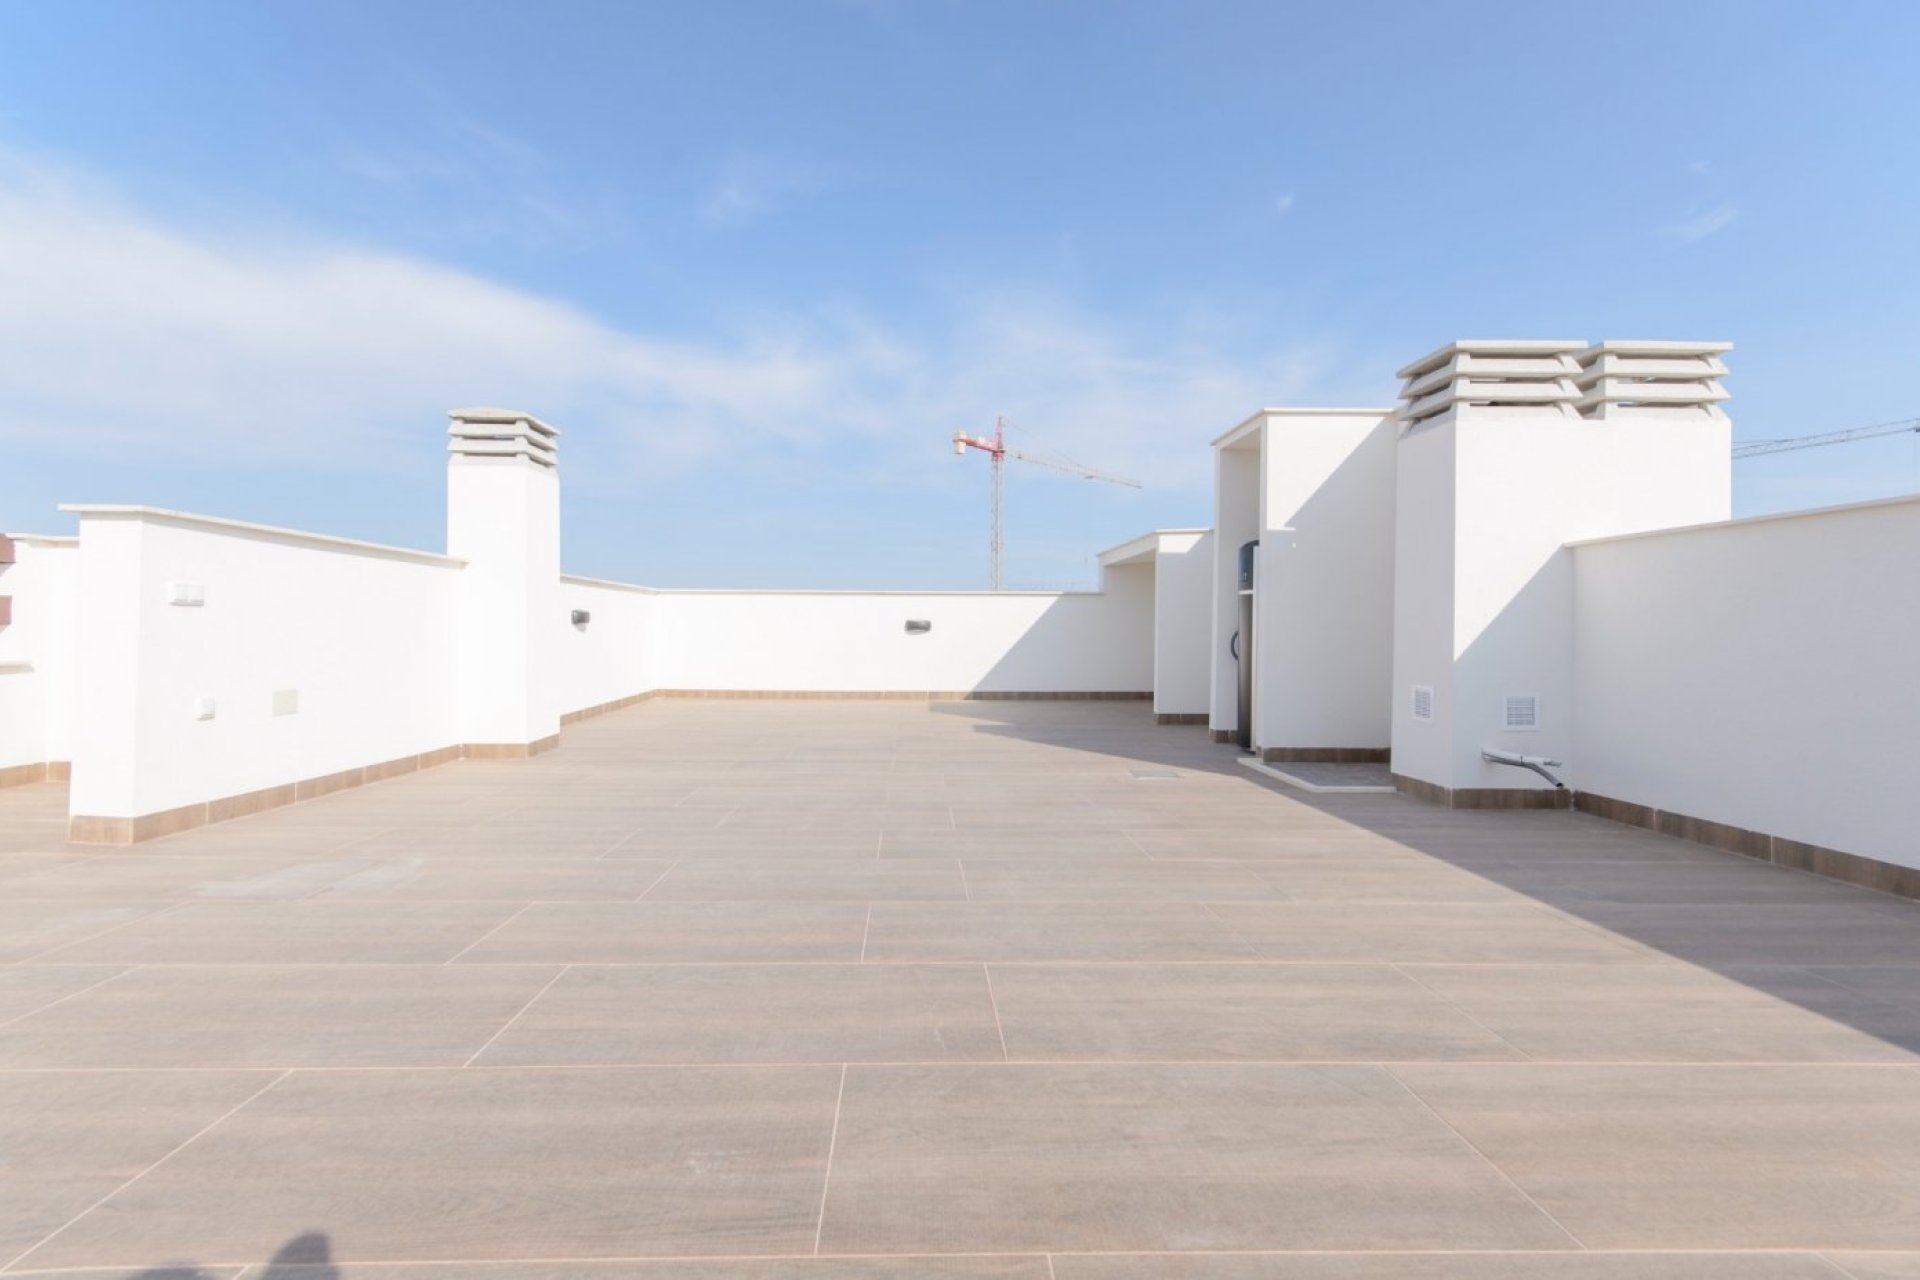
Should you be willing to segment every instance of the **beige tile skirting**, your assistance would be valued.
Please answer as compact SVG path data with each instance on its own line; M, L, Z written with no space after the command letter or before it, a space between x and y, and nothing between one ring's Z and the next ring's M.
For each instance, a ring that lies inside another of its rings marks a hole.
M31 763L0 768L0 789L53 781L66 781L70 776L70 763L65 761Z
M1920 900L1920 869L1905 867L1871 858L1726 824L1662 810L1585 791L1576 795L1574 808L1587 813L1844 882Z
M1209 723L1210 715L1204 712L1198 713L1155 713L1155 725L1205 725Z
M485 760L524 759L557 748L561 740L557 734L531 743L461 744L365 766L131 818L73 815L69 820L68 840L76 844L128 845L309 800L332 793L409 774L460 759Z
M1267 763L1388 763L1390 759L1389 748L1303 747L1269 747L1261 749L1260 758Z
M1221 745L1231 744L1237 741L1236 731L1231 729L1213 729L1210 734L1211 740L1214 744Z
M562 726L622 709L661 696L658 691L651 690L605 702L563 714L559 720Z
M1394 772L1391 776L1396 790L1418 799L1456 809L1550 810L1571 808L1570 792L1561 790L1510 788L1448 788Z

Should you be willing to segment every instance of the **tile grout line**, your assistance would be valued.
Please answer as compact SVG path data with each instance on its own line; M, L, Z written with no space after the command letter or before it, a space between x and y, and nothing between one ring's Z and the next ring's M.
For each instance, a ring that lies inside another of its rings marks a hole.
M822 1189L820 1206L817 1218L813 1255L819 1257L830 1186L833 1159L837 1145L837 1134L849 1065L843 1063L837 1092Z
M26 1012L0 1022L0 1028L8 1027L56 1007L59 1005L95 990L104 985L131 973L140 966L130 965L76 991L64 995Z
M672 860L667 867L660 872L639 895L632 899L633 903L638 903L646 898L664 879L681 865L687 859L683 857Z
M867 964L867 950L874 904L870 900L867 906L862 938L860 956L860 964Z
M490 937L538 904L538 899L529 901L487 930L447 959L441 962L442 966L449 966Z
M1491 1169L1531 1206L1571 1240L1578 1250L1586 1251L1589 1247L1563 1223L1543 1206L1508 1173L1462 1133L1429 1102L1409 1085L1391 1066L1383 1065L1379 1067L1421 1107Z
M963 888L963 900L969 903L973 901L967 879L963 859L955 858L955 863Z
M1011 1060L991 980L990 967L984 960L981 966L1003 1056L1003 1063L1010 1063Z
M1525 1062L1534 1062L1534 1056L1485 1023L1459 1003L1421 981L1411 973L1406 972L1399 963L1390 963L1387 967L1445 1006L1452 1009L1468 1021L1514 1051Z
M76 939L66 941L12 962L17 965L24 966L33 964L67 949L91 942L133 924L171 914L196 903L191 900L176 900L167 902L154 911L144 912L130 919Z
M0 1274L8 1271L102 1206L125 1191L293 1074L292 1068L281 1071L260 1088L207 1124L143 1169L0 1267Z
M498 1029L460 1066L462 1070L472 1067L475 1061L503 1035L542 997L575 966L566 964L545 984L510 1018Z
M1046 1255L1045 1254L1049 1280L1057 1280L1057 1276L1054 1267L1053 1255L1050 1253Z
M1202 901L1200 905L1204 911L1223 927L1232 938L1247 950L1252 962L1257 963L1266 962L1266 957L1249 941L1223 916L1215 909L1213 903Z

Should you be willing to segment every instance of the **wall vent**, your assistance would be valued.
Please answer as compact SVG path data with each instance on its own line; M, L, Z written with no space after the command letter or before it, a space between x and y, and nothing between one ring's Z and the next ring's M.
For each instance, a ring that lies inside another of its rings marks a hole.
M558 429L529 414L507 409L491 408L472 408L450 411L449 452L457 456L499 459L522 458L548 468L556 466Z
M1430 722L1434 720L1434 708L1435 696L1433 686L1413 686L1411 692L1411 716L1416 721Z
M1512 731L1530 731L1539 729L1539 700L1537 695L1531 694L1505 695L1503 713L1503 728Z

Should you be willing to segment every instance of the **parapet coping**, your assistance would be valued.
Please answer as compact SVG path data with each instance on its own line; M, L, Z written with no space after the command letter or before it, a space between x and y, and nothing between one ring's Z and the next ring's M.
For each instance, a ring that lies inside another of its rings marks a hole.
M454 567L464 567L468 562L464 559L436 553L281 527L141 505L89 504L61 504L58 509L84 518L126 519L192 527L309 545L325 549Z
M1571 541L1562 545L1572 548L1609 544L1681 533L1706 532L1761 524L1844 514L1887 507L1920 504L1920 493L1828 506L1758 514L1718 521L1709 521Z

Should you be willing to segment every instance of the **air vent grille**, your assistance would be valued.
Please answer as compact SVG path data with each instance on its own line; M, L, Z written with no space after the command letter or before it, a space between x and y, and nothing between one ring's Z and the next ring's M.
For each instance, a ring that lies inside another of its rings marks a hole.
M1530 694L1506 695L1504 700L1503 725L1505 729L1525 731L1539 729L1539 704L1537 695Z
M1434 689L1430 686L1413 686L1411 693L1411 713L1415 721L1431 722L1434 718Z

